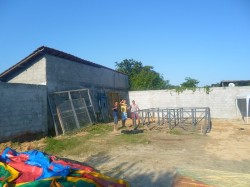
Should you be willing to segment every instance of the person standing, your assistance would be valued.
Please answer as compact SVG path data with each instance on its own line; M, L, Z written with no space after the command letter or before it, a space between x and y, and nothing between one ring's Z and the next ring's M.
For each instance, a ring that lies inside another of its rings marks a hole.
M113 131L117 131L118 117L118 102L115 102L114 105L113 109L112 107L113 113L114 123L114 127Z
M122 99L120 102L121 110L122 125L122 127L125 127L125 125L127 118L127 106L126 99Z
M133 99L131 106L130 105L131 117L133 122L133 126L136 127L136 120L138 120L138 125L140 122L138 112L140 110L138 106Z

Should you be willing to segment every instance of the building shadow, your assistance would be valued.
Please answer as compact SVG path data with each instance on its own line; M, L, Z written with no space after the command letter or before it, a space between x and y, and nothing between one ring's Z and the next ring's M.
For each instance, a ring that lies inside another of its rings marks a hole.
M244 120L245 117L250 116L250 106L248 106L248 115L247 112L246 99L238 99L237 102L239 111L241 115L243 120Z

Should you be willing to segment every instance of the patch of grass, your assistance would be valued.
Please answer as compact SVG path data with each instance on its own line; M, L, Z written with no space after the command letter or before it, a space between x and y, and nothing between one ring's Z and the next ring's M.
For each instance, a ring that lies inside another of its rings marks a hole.
M88 135L80 137L80 136L73 137L75 136L64 136L64 137L59 139L55 138L46 138L45 141L46 145L44 149L44 151L50 154L57 155L61 155L66 152L72 152L72 155L75 151L74 150L79 147L83 148L82 147L81 145L86 144L86 141L92 137L89 135Z
M106 124L94 124L96 125L92 125L81 129L81 131L87 132L91 134L104 134L113 130L113 126Z
M83 128L77 131L70 132L65 135L61 136L60 138L56 137L52 138L46 138L45 141L46 145L44 149L46 153L60 156L65 155L77 155L94 151L96 151L103 146L103 141L97 140L99 139L103 139L109 132L113 130L111 125L105 124L100 124L98 125L94 125ZM82 135L81 136L81 132L87 132Z
M47 138L45 139L46 147L44 149L45 152L51 154L57 154L62 150L64 149L64 142L62 140L58 140L53 138Z
M147 144L151 143L145 136L144 134L122 134L124 135L116 136L114 139L110 140L114 144L118 144L116 145L121 144Z
M169 134L178 135L183 135L183 132L181 130L174 128L176 129L171 129L169 132Z

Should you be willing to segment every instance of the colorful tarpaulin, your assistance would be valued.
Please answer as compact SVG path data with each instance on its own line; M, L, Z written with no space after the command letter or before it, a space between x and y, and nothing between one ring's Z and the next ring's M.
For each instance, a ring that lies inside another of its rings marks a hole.
M25 152L17 152L10 148L6 148L0 156L0 187L12 187L16 186L25 187L68 187L108 187L129 187L129 183L125 181L120 179L116 179L102 174L98 172L92 167L81 164L74 163L69 161L65 161L54 156L51 156L37 150L32 150Z

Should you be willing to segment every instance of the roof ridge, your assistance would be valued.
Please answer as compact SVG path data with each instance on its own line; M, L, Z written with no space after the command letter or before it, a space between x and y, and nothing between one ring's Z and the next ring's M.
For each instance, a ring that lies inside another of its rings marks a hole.
M57 57L66 59L72 61L88 65L99 68L103 68L107 69L118 72L117 71L110 68L106 67L102 65L97 64L93 62L89 61L86 60L73 55L56 49L49 47L45 46L41 46L38 48L29 55L2 73L0 75L0 79L3 79L3 77L8 75L10 73L20 68L21 65L26 63L28 62L39 55L44 54L49 54ZM119 73L121 73L120 71Z

